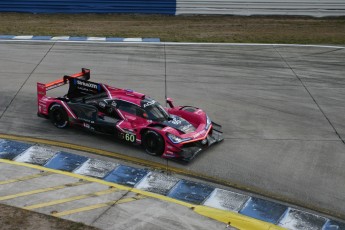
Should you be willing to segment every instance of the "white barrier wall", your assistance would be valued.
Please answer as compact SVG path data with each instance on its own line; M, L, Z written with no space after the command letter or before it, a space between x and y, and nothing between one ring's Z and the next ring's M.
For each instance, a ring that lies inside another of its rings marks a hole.
M176 5L176 15L191 15L195 14L216 15L242 15L246 16L253 15L298 15L319 17L334 16L345 16L345 0L177 0Z

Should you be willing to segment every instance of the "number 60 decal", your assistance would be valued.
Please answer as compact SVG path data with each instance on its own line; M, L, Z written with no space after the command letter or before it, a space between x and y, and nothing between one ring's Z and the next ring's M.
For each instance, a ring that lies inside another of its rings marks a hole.
M132 134L126 133L124 137L124 138L126 141L134 143L136 140L136 136Z

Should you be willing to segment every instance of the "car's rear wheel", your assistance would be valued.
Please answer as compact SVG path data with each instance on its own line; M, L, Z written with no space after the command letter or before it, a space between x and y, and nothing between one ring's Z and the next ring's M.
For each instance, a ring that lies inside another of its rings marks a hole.
M152 130L148 130L143 136L143 142L142 142L145 149L148 154L153 155L159 156L163 154L165 146L163 137L158 133Z
M66 128L69 126L68 117L67 113L63 107L59 104L55 104L51 106L49 110L49 117L54 126L58 127L56 128L62 128L60 129Z

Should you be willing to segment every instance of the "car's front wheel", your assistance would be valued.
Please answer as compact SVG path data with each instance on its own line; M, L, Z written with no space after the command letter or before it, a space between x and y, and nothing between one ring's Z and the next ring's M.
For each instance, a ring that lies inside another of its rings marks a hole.
M163 137L158 133L152 130L148 130L143 136L143 145L147 153L151 155L157 155L159 156L163 154L165 146Z
M49 117L54 126L58 127L56 128L62 128L60 129L66 128L69 126L68 117L67 113L63 107L59 104L55 104L51 106L49 110Z

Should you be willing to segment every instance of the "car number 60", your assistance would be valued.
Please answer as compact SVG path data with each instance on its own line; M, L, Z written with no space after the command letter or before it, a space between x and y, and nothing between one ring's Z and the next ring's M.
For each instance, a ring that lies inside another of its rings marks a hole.
M131 142L133 142L134 143L136 139L136 136L132 134L126 133L125 136L125 140Z

